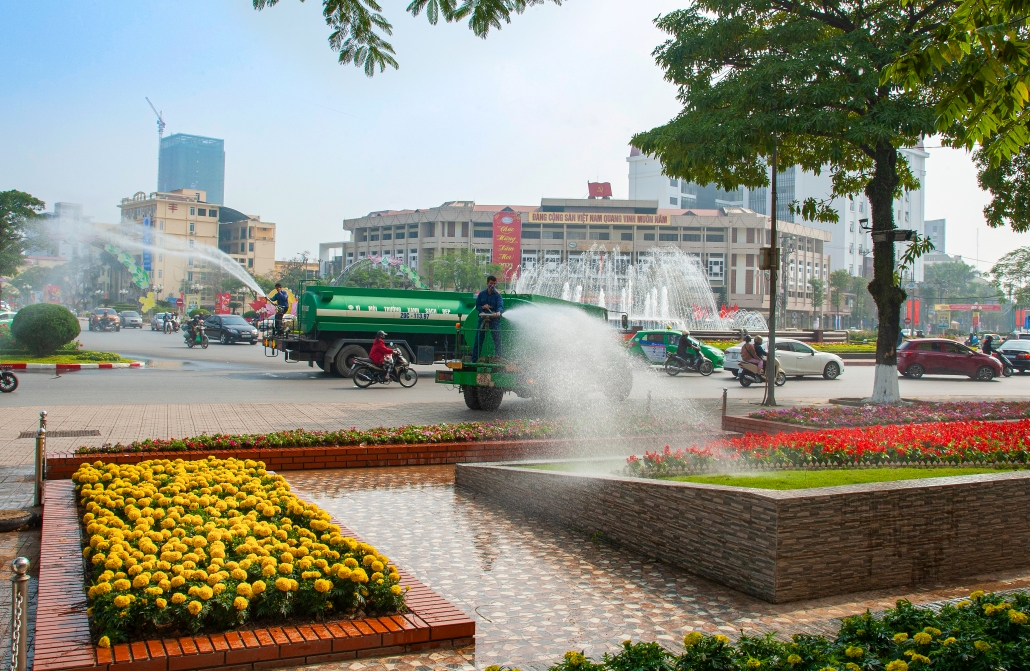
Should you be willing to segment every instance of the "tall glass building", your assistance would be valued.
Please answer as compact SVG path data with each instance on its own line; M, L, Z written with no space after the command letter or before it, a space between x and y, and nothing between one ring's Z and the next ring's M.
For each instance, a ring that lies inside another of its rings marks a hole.
M174 134L161 140L159 158L158 191L168 193L178 189L198 189L206 191L208 203L224 204L224 185L225 163L224 140L184 134Z

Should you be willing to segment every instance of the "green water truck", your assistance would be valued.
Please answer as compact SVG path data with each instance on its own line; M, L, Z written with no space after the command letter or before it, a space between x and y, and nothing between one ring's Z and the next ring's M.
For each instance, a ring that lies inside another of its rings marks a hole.
M387 343L401 350L411 363L426 364L453 359L459 355L459 339L461 326L466 316L475 311L475 295L454 292L394 289L369 289L315 285L307 287L301 296L296 331L281 337L266 336L265 347L282 353L288 362L306 362L332 374L350 378L353 359L366 356L378 330L388 333Z
M548 334L541 343L540 330L532 336L522 332L514 321L501 317L501 344L503 357L495 356L492 334L484 327L478 361L472 361L471 353L480 324L474 312L461 322L458 343L458 357L446 363L447 370L437 371L435 383L457 386L470 410L496 411L508 391L522 398L537 398L542 400L569 394L569 389L559 389L568 383L570 367L576 367L576 375L570 376L578 383L588 382L591 388L601 390L608 398L621 401L629 396L632 386L632 370L622 348L615 348L621 356L612 356L612 352L578 351L574 334L556 334ZM564 307L585 311L608 329L608 311L604 308L532 294L504 294L504 314L534 307ZM566 353L561 364L555 364L554 350ZM552 356L545 356L540 348L551 348ZM619 336L613 330L613 340Z

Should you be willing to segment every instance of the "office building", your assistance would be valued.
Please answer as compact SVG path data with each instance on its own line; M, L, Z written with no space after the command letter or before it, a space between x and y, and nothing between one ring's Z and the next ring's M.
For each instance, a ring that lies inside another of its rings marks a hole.
M777 221L803 224L832 234L826 247L834 268L846 268L851 275L860 276L871 267L872 243L868 228L872 224L869 203L865 196L832 199L830 205L838 212L838 223L806 222L789 211L791 203L802 203L811 198L821 201L829 198L832 188L830 173L827 169L818 175L791 166L780 170L777 177ZM629 199L657 199L662 207L692 208L734 206L746 208L760 214L769 214L771 207L771 195L768 187L756 189L741 188L734 192L724 192L713 185L701 186L666 176L658 159L632 148L627 161L629 165ZM895 224L898 229L910 229L924 235L925 162L929 155L920 144L915 147L900 149L921 186L918 190L906 191L894 202ZM906 281L922 281L923 261L917 261L914 267L903 272ZM905 244L897 244L896 250L899 259L904 252Z
M433 208L378 211L342 222L344 229L352 234L351 241L326 243L319 249L328 255L319 259L324 267L343 268L368 257L399 259L429 280L431 260L459 249L468 249L488 260L493 256L493 215L506 208L521 214L521 266L576 260L593 247L611 252L615 263L641 263L653 248L672 246L698 257L718 302L768 312L768 274L758 269L758 250L770 242L770 218L739 206L704 209L667 208L656 200L542 199L540 205L489 205L466 201L451 201ZM788 270L786 309L798 325L807 325L802 317L813 313L810 278L825 279L832 269L824 247L831 239L830 233L805 225L785 221L779 228L784 249L784 268Z
M171 193L181 189L200 190L207 194L207 202L220 204L224 202L225 154L224 140L184 134L174 134L161 139L158 168L158 192Z
M946 253L946 219L936 219L934 220L926 220L924 224L925 231L925 235L930 239L934 246L934 250L941 253Z
M275 268L275 245L276 223L262 221L259 215L247 215L233 209L222 206L219 216L219 249L230 256L254 276L271 276Z

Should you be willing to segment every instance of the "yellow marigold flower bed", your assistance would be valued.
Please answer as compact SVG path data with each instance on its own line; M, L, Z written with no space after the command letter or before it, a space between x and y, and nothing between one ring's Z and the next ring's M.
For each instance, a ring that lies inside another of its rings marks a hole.
M99 461L81 466L72 478L84 513L81 520L89 542L82 552L91 571L88 580L89 611L97 643L105 646L148 636L228 630L251 620L280 620L293 616L373 616L402 610L405 598L395 566L372 546L344 536L325 511L296 497L283 477L269 473L261 461L211 458L202 461L158 460L129 465L106 464Z

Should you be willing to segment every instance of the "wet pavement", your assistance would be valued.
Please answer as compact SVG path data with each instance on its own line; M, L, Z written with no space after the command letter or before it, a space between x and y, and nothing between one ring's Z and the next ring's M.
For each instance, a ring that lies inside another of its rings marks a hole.
M538 669L549 667L568 649L580 650L596 658L606 651L614 651L623 640L657 640L671 650L679 649L683 634L694 629L736 637L742 630L751 633L775 631L784 636L801 632L833 635L839 617L889 608L901 597L921 604L963 595L974 589L1002 590L1030 585L1030 571L982 576L963 585L872 592L779 605L765 603L680 570L545 523L455 491L451 466L288 473L285 477L298 490L477 620L476 647L458 651L326 665L320 667L409 671L499 664Z

